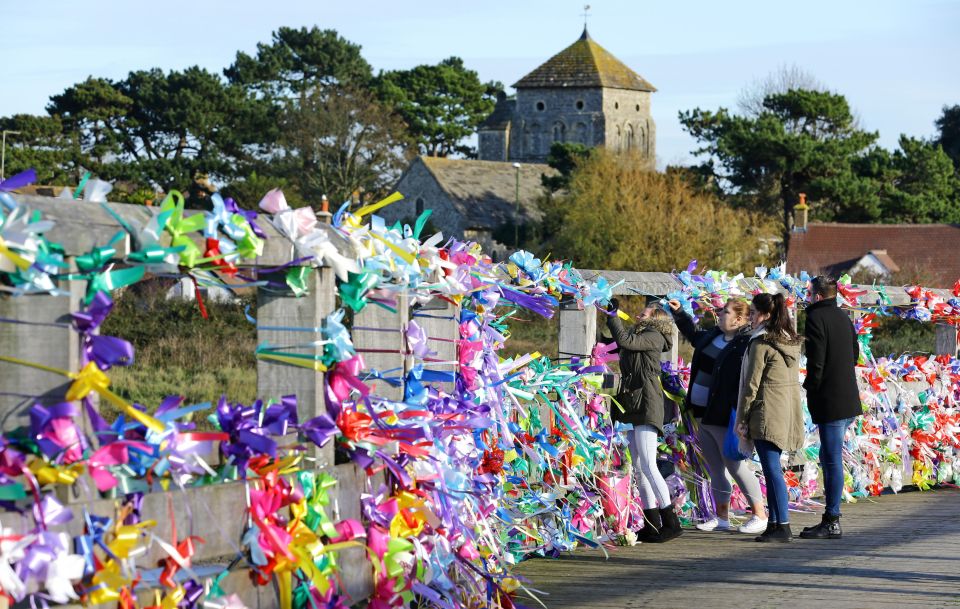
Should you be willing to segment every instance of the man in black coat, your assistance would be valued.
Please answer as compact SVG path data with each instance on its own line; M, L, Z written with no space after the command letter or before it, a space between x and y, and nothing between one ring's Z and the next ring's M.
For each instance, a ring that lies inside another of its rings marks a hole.
M808 539L839 539L842 535L840 524L840 502L844 488L843 451L843 440L847 428L862 411L855 371L859 355L859 346L855 329L847 314L838 307L836 280L826 276L817 276L811 282L811 296L814 302L808 308L805 328L807 367L807 375L803 385L806 391L808 407L813 421L818 427L820 439L820 460L824 483L825 499L825 510L821 524L804 529L800 537Z

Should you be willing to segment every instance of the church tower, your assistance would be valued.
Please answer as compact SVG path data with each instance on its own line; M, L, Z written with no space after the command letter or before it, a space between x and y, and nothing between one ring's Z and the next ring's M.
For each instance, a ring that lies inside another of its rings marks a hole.
M516 95L514 99L500 98L494 111L478 129L479 155L480 160L532 162L545 162L553 142L571 142L623 151L635 151L649 159L651 166L655 160L655 125L651 115L651 94L657 90L651 84L612 55L592 39L585 28L578 40L515 83Z

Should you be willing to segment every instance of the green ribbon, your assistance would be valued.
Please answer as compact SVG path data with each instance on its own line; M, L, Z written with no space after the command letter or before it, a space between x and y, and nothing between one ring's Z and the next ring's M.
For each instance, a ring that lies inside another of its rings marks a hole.
M205 215L200 213L189 216L184 216L184 199L180 192L173 189L161 205L161 212L170 212L164 228L171 236L171 246L183 248L180 253L180 265L190 268L196 265L202 254L200 250L188 233L200 231L205 228L206 220Z
M304 296L308 293L307 280L312 269L304 266L295 266L287 269L285 280L288 286L296 297Z
M366 295L370 290L376 287L379 283L380 279L378 275L369 271L358 273L348 272L348 281L341 284L339 290L340 296L344 303L356 312L360 312L367 304Z
M419 237L428 219L432 213L432 209L427 209L420 215L416 221L413 233L413 237L419 240Z
M120 230L105 246L97 247L85 254L80 255L75 258L78 269L82 272L89 273L102 268L108 264L116 254L115 244L124 238L125 233Z
M78 199L91 175L90 171L85 172L73 194L73 199Z
M0 486L0 501L14 501L24 499L27 497L26 491L22 484L14 482L10 484Z
M138 251L129 254L126 258L130 261L146 264L159 264L163 263L168 255L181 253L184 248L179 246L165 248L157 244L151 244Z
M119 269L115 269L94 275L88 282L85 300L85 304L90 304L98 292L105 292L110 293L114 290L129 286L142 280L146 269L142 266Z

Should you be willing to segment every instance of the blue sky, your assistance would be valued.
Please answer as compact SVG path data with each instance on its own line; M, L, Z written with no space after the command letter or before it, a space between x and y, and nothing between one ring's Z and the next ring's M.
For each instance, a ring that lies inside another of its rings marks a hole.
M42 113L49 96L90 75L121 79L131 70L153 67L177 69L196 64L217 71L230 64L237 50L251 52L280 25L332 28L363 47L363 54L375 69L405 68L458 55L485 80L499 80L508 85L572 42L581 34L583 2L560 0L488 0L484 2L273 0L269 2L204 0L120 1L39 0L31 3L2 0L0 46L0 115L22 112ZM866 129L880 131L882 145L894 147L900 133L928 138L943 105L960 103L960 0L807 0L800 2L737 0L722 2L698 0L591 0L590 32L594 39L658 87L652 106L657 127L659 163L690 163L695 144L681 129L676 117L680 109L734 107L738 93L746 85L784 65L798 65L831 88L846 95Z

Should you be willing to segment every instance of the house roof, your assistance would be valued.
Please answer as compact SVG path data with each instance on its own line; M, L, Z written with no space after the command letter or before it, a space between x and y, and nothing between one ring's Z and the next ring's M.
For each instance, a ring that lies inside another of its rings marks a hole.
M555 55L513 85L515 89L530 88L557 88L572 87L593 88L602 87L653 92L657 89L642 77L624 64L592 39L585 28L580 38L570 46Z
M825 272L835 276L845 273L866 255L872 253L886 266L891 263L902 271L905 280L921 282L928 287L950 288L960 276L960 258L949 253L950 244L960 243L960 225L934 224L863 224L811 223L805 232L791 233L787 258L787 272L794 273L805 270L811 273Z
M419 159L459 210L469 228L493 230L505 223L514 220L517 196L517 170L511 162L452 159L421 156ZM537 220L542 216L536 202L544 193L541 178L543 174L556 175L557 171L545 164L521 163L519 170L519 200L523 218Z

